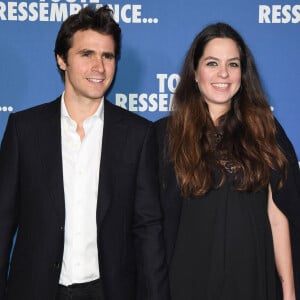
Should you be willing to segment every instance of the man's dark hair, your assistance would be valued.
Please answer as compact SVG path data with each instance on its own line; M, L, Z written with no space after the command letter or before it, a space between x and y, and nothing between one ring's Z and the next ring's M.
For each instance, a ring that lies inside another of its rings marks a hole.
M99 33L106 35L112 36L113 40L114 40L115 54L116 59L119 58L121 45L121 30L118 24L113 17L113 11L106 5L105 5L97 9L92 8L91 6L87 6L79 11L79 12L68 17L62 24L57 36L55 44L55 60L58 54L67 64L68 52L72 46L73 38L74 34L78 31L93 30ZM58 65L57 66L62 78L64 81L64 71L60 69Z

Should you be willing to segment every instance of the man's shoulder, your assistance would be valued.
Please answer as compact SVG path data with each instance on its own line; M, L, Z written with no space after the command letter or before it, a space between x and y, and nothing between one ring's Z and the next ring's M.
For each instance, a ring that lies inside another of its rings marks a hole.
M113 104L107 100L105 100L104 113L107 113L110 118L113 114L115 118L119 118L126 122L128 124L143 126L148 126L153 123L152 122L145 118L133 112L127 110L114 104Z
M27 118L35 118L40 115L42 118L44 114L44 113L53 112L57 111L57 109L60 109L60 97L57 98L57 99L50 101L52 102L47 102L40 104L21 110L14 113L15 117L20 118L18 119Z
M157 120L154 124L155 124L155 128L158 130L160 130L165 131L168 123L168 121L170 118L170 116L166 116L166 117L161 118Z

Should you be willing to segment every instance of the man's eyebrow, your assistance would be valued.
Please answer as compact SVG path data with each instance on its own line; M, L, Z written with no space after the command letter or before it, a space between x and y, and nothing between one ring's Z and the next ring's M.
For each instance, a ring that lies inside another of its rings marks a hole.
M94 50L83 48L85 49L81 49L76 52L78 53L94 53L95 51Z
M114 52L109 51L105 51L101 54L104 55L106 55L115 56Z

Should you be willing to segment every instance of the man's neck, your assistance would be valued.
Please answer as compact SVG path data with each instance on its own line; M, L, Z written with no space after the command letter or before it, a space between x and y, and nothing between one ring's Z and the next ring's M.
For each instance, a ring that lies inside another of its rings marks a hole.
M75 100L75 101L69 97L65 93L64 97L65 105L68 112L71 118L76 122L78 126L82 126L83 122L88 118L94 114L97 110L102 100L103 99L95 100L87 100L83 99L79 100Z

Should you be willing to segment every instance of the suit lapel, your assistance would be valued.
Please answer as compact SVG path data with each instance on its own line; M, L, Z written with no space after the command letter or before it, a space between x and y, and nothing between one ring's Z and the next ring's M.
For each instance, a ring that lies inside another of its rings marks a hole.
M105 100L104 107L104 123L102 145L102 150L100 168L97 213L97 222L101 223L107 211L115 190L116 174L116 170L118 170L121 158L120 152L124 148L124 144L126 140L127 125L123 121L118 108L114 107L114 105Z
M108 209L109 205L114 193L116 178L116 172L121 161L121 157L120 152L123 148L126 140L127 126L124 122L120 110L112 104L105 100L104 107L104 122L100 168L99 183L97 210L97 222L101 223ZM61 141L60 102L60 97L49 105L43 112L42 123L39 129L39 144L41 151L42 163L44 167L47 184L50 196L53 201L53 205L59 217L59 222L64 222L65 214L63 175Z
M42 119L42 123L39 129L39 144L41 151L42 162L44 169L45 178L48 186L48 190L55 209L59 217L59 220L63 225L65 217L64 195L63 178L62 158L61 141L60 103L60 97L57 100L49 104L43 112Z

